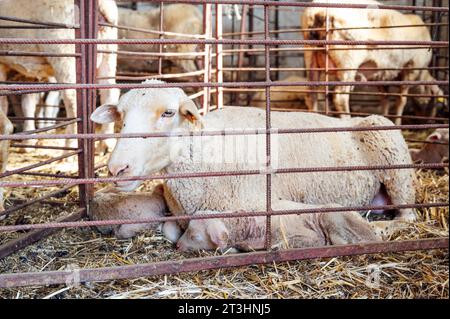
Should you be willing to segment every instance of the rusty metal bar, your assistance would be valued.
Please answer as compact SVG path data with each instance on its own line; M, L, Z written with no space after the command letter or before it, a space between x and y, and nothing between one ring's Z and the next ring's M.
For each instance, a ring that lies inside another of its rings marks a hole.
M385 210L415 208L426 208L449 207L449 202L440 203L409 204L395 205L378 205L338 207L303 209L294 210L260 211L245 211L223 212L212 214L203 214L185 215L158 217L139 218L135 219L121 219L99 220L71 222L50 222L37 224L15 225L0 226L0 232L23 231L28 230L52 228L75 228L97 226L105 226L150 223L158 223L170 221L183 221L225 218L252 217L269 216L295 215L306 214L331 213L354 211Z
M0 212L0 217L6 216L6 217L10 215L12 213L17 211L34 204L39 203L49 198L54 197L60 194L65 192L71 188L75 186L76 185L70 185L63 188L46 194L28 201L12 207L10 207L5 210Z
M361 4L332 3L324 3L301 2L286 1L252 0L168 0L164 2L171 3L208 4L235 4L239 5L248 4L254 6L265 6L263 5L278 7L301 7L305 8L309 7L332 8L344 8L367 9L375 9L371 6L363 3ZM448 12L450 9L443 7L417 6L395 5L389 5L379 4L376 9L408 10L413 11L413 10L420 11L431 11ZM140 0L143 2L159 2L163 0ZM118 0L119 3L124 0Z
M24 136L15 134L9 135L5 134L0 136L0 140L14 140L37 139L67 139L71 138L86 139L130 138L169 137L199 136L199 132L172 132L139 133L122 133L100 134L89 133L69 134L32 134ZM417 130L426 129L449 128L449 124L418 124L414 125L396 125L384 126L338 127L314 128L285 129L281 128L272 128L270 133L275 134L311 133L342 132L373 131L404 130ZM260 128L256 129L241 129L227 130L201 131L201 136L232 135L250 135L267 134L266 129Z
M46 28L58 28L71 29L75 29L79 28L79 25L75 24L74 25L70 24L61 23L49 22L38 21L30 19L27 19L15 17L6 16L0 15L0 20L16 22L22 23L26 23L39 26L42 26Z
M77 155L81 153L81 150L75 150L77 151L70 152L57 157L53 158L43 161L41 161L38 163L26 166L18 169L10 170L0 174L0 178L2 178L27 171L33 169L44 166L57 161Z
M340 45L347 46L351 45L358 46L396 45L409 46L414 46L421 45L429 47L448 47L449 41L389 41L361 40L357 41L343 40L310 40L298 39L282 40L284 39L273 40L251 39L252 40L228 39L213 39L210 37L207 39L121 39L90 39L86 38L64 39L57 39L41 38L37 39L23 38L0 38L0 43L5 44L94 44L135 44L148 45L171 44L197 44L214 45L218 44L227 45L239 44L250 45L269 45L273 46L282 45L294 45L298 46L309 45L313 46L332 45Z
M44 238L49 236L59 230L57 229L52 229L49 228L45 229L40 229L32 231L23 235L16 239L10 241L0 246L0 259L4 258ZM85 209L81 208L76 212L65 217L62 217L57 219L58 222L66 222L75 221L79 220L85 216Z
M78 282L91 282L153 276L222 268L227 268L259 264L279 263L294 260L301 260L332 257L394 252L400 252L430 249L448 249L449 241L448 237L416 240L385 242L376 242L360 244L293 249L265 252L258 252L221 256L198 258L193 258L174 261L167 261L136 265L109 267L93 269L84 269L65 271L32 272L19 274L6 274L0 275L0 287L5 288L36 285L67 284Z
M266 178L266 210L268 214L266 219L265 249L269 251L271 250L271 220L272 206L271 202L272 196L272 175L271 173L272 169L271 165L272 161L271 154L271 121L270 98L270 85L271 81L270 72L270 55L269 46L265 45L265 80L268 84L265 88L265 95L266 99L265 102L266 106L265 110L266 122L265 120L266 134L266 171L267 169ZM270 39L269 29L270 19L270 12L268 6L264 6L264 39L266 40Z
M13 181L0 181L0 187L44 186L84 184L107 183L111 183L121 181L139 181L162 179L200 178L211 177L237 176L256 175L267 175L267 172L256 170L242 170L220 171L215 171L188 173L177 173L141 176L113 177L79 178L71 178L56 180L41 180L21 182ZM420 168L425 169L441 169L450 167L448 163L430 163L426 164L401 164L379 165L336 166L326 167L290 168L274 169L269 173L274 174L299 173L337 172L362 171L383 170Z

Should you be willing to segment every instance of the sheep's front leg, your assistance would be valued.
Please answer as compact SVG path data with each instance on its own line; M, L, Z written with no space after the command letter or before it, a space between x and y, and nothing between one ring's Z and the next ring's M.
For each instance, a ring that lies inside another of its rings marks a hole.
M26 94L22 95L21 102L22 112L24 117L33 118L35 117L36 107L39 102L40 98L40 93L34 93L32 94ZM28 119L24 121L23 127L23 131L26 132L35 130L35 119ZM24 140L22 144L33 146L37 144L37 140ZM33 150L30 148L23 148L22 151L25 152L29 152Z
M335 107L338 112L343 113L340 117L343 118L350 118L350 94L353 89L353 86L345 86L336 86L334 90L334 97L333 99ZM340 81L345 82L354 82L356 78L356 71L347 71L343 72L339 72L337 76Z
M402 117L404 110L404 109L407 102L407 95L409 91L409 86L401 86L400 89L400 95L397 99L395 106L396 117L395 122L396 125L401 125L402 121L401 115Z
M2 96L0 96L0 110L5 114L3 115L7 115L8 111L8 100L6 95ZM1 64L0 65L0 81L6 81L7 79L7 69L5 65Z
M378 87L379 91L382 95L380 99L380 105L382 110L382 114L385 116L388 116L389 114L390 109L389 96L387 96L387 92L388 92L387 88L383 86Z
M99 84L109 84L111 85L116 84L115 75L116 77L116 70L117 60L115 55L111 54L101 54L101 61L100 65L98 69ZM120 89L114 88L115 89L100 90L100 100L101 104L117 104L120 96ZM97 153L105 153L114 149L116 143L116 139L105 139L107 140L102 140L96 150ZM102 124L100 131L101 133L110 134L114 133L114 123ZM110 45L106 48L113 51L117 50L117 45Z
M50 91L47 95L45 101L44 106L40 108L37 117L52 118L56 118L58 114L59 110L59 106L61 99L61 95L59 91ZM42 120L37 122L37 127L42 128L50 126L57 123L53 120ZM56 83L56 79L53 77L48 78L49 83Z
M0 173L5 172L7 164L9 152L10 141L6 140L0 142ZM13 130L13 125L7 117L3 112L0 107L0 134L5 135L12 134ZM3 200L3 188L0 188L0 211L4 211ZM0 220L3 219L1 216Z

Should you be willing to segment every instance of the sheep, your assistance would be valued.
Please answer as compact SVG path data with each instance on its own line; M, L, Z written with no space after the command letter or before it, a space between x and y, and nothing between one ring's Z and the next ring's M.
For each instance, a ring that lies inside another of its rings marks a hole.
M301 109L305 109L306 107L304 103L305 99L306 92L308 91L308 88L303 86L276 86L276 87L271 88L270 96L271 100L270 106L274 108L284 108ZM266 107L266 102L265 91L259 92L253 95L250 105L256 107ZM306 82L306 79L298 76L293 75L286 78L281 81L283 82Z
M163 12L163 31L184 34L202 34L202 15L199 9L195 5L182 4L164 5ZM119 24L128 27L159 31L160 21L160 9L156 8L144 11L139 11L123 8L119 8ZM120 70L142 72L147 70L150 71L155 69L154 62L155 60L131 59L127 56L118 56L118 66ZM144 33L136 31L123 29L119 29L119 38L134 39L140 39L145 38L152 39L159 38L159 34ZM147 45L119 44L119 50L123 51L146 52L159 52L159 45ZM181 59L171 58L174 65L180 68L185 72L192 72L198 70L194 58L188 59L181 57ZM164 45L164 52L187 53L197 51L197 45L193 44L179 45L175 44ZM184 37L180 36L164 36L164 38L178 39Z
M303 248L330 245L352 244L366 242L380 241L381 239L374 231L369 224L358 212L351 211L348 212L312 213L296 215L280 215L272 216L271 230L272 242L272 249ZM256 217L220 218L191 220L186 230L177 243L177 248L182 251L197 250L211 250L220 249L224 250L232 248L244 251L260 250L265 248L266 226L266 218L262 216ZM295 203L288 201L280 201L274 205L275 209L313 209L327 207L337 207L340 205L311 205ZM195 214L209 214L213 215L218 212L210 211L200 211Z
M439 163L443 162L448 161L449 155L449 128L443 128L441 129L437 129L431 134L426 138L426 142L430 142L423 145L422 149L419 150L415 149L410 150L411 155L414 162L431 163Z
M316 8L306 8L302 16L302 26L304 30L304 38L311 40L326 40L326 15L328 11L330 32L328 36L328 40L365 41L369 40L378 41L431 41L430 33L426 26L413 27L389 28L390 26L409 25L425 25L420 16L412 14L406 14L393 10L379 10L375 7L382 4L377 1L367 0L368 9ZM402 81L435 80L427 70L411 70L411 68L427 68L431 61L432 52L429 48L417 49L403 48L384 50L379 50L367 47L367 50L350 50L355 46L349 45L329 45L328 60L328 68L338 68L343 70L329 71L330 77L344 82L365 81L397 80ZM312 68L324 68L326 63L326 54L322 51L312 52L308 50L305 54L305 63L309 78L317 80L317 72L311 71ZM352 86L338 86L334 88L334 105L338 112L350 113L349 93L353 90ZM395 106L396 124L401 125L401 116L405 107L410 86L406 85L400 85L400 95L397 99ZM442 90L436 85L422 85L418 88L423 94L442 95ZM306 103L313 109L317 109L317 94L309 94ZM384 115L388 115L390 107L388 99L383 97L381 104ZM345 0L338 3L358 4L359 0ZM363 68L379 68L379 71L361 70ZM420 103L428 103L431 98L418 100ZM385 87L380 87L379 90L385 91ZM351 29L364 27L368 29ZM322 2L319 0L315 0L312 2ZM318 31L318 27L324 29ZM349 114L343 114L344 118ZM317 30L308 31L313 28ZM341 48L345 50L335 50Z
M6 73L11 69L27 77L43 80L53 77L60 83L76 83L75 58L71 57L5 56L0 56L0 81L6 80ZM75 23L76 11L72 0L44 0L34 1L32 6L25 0L6 0L0 2L0 11L6 16L25 18L45 22L52 22L65 23L70 25ZM71 29L14 29L0 28L0 38L65 39L75 39L75 31ZM0 44L0 50L11 51L46 52L61 54L75 54L75 45L33 44L18 45L10 44ZM116 55L102 53L97 55L97 76L102 77L115 77L117 59ZM100 17L110 23L116 24L118 19L117 7L114 0L99 0L98 5ZM68 118L76 118L76 90L65 90L62 97ZM120 94L118 89L100 90L101 103L116 103ZM117 29L109 27L99 27L98 39L117 39ZM116 50L117 45L107 44L98 46L98 50ZM102 84L114 84L116 79L104 79L97 81ZM7 109L7 101L5 97L0 99L0 104L3 109ZM66 129L67 133L75 133L75 125L69 125ZM110 125L104 128L105 132L113 133L113 126ZM67 139L67 146L73 147L76 141ZM0 21L0 25L12 24L8 21Z
M10 140L2 140L0 143L0 174L5 172L7 164L9 152L9 148ZM13 133L13 125L0 107L0 135L7 135ZM0 188L0 212L4 210L3 201L3 190L4 189ZM0 219L2 219L1 215Z
M118 193L113 190L98 192L90 204L89 217L94 220L129 219L127 220L150 218L165 217L168 211L163 195L163 187L159 185L150 193L126 194ZM163 223L140 223L136 224L126 224L107 226L98 226L97 229L103 234L108 234L112 232L117 238L124 239L133 237L145 230L155 230L161 228L165 236L170 240L175 241L180 235L180 230L171 223L161 224Z
M117 105L102 105L90 115L93 122L103 124L123 119L121 133L180 132L198 132L202 127L205 131L246 129L250 135L212 135L174 136L140 139L119 139L108 161L108 169L113 177L145 176L154 173L175 174L237 170L260 172L247 175L200 178L167 179L164 183L164 197L171 213L175 216L194 213L200 210L264 210L266 206L266 173L276 168L374 165L413 164L405 141L399 130L385 130L291 134L271 134L272 162L268 170L266 166L265 149L265 134L256 134L257 130L265 127L265 111L257 108L228 107L208 113L202 117L193 101L180 88L143 88L131 90L123 95ZM369 205L381 189L385 188L388 198L394 205L415 203L414 169L383 169L330 172L312 172L297 174L273 174L272 179L272 198L316 205L334 203L345 206L358 205ZM295 129L346 127L351 128L385 126L393 126L392 122L381 116L375 115L364 118L340 119L312 113L292 112L273 112L271 119L273 128ZM118 181L114 184L119 191L133 192L143 181ZM396 214L396 221L413 221L417 217L412 209L402 208ZM163 81L149 81L144 83L161 84ZM182 228L186 228L186 223L180 222Z

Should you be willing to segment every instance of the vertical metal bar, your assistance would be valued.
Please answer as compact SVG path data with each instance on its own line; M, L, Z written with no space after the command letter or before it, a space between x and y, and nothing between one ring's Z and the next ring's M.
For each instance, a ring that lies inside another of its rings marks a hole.
M162 32L164 31L164 24L163 26L164 20L164 4L162 1L160 4L159 11L160 15L159 26L159 31ZM158 74L161 75L162 75L162 58L161 54L158 58ZM159 44L159 53L162 54L163 50L163 44ZM165 35L161 34L159 36L160 39L163 39Z
M266 159L266 210L269 214L266 218L266 231L265 246L266 250L271 250L271 217L270 213L272 212L271 201L271 136L270 132L271 124L270 101L270 84L265 87L266 99ZM268 84L271 80L270 75L270 47L266 43L265 48L265 79ZM270 24L269 15L270 11L268 6L264 4L264 36L265 40L269 40L270 36L269 29L269 22Z
M86 75L87 64L88 58L87 53L87 49L85 45L77 44L76 47L76 53L80 53L82 55L76 61L76 83L87 83ZM87 131L87 123L83 114L83 106L87 104L87 90L77 90L77 117L84 119L77 124L77 133L83 133ZM79 28L75 30L75 38L85 38L87 33L85 12L87 11L86 4L87 0L75 0L75 6L78 7L79 13L78 20ZM78 147L81 151L78 156L78 174L79 178L85 178L88 176L87 167L87 147L87 139L78 140ZM80 207L87 209L88 201L87 185L81 184L79 186L79 191Z
M275 56L275 66L277 69L277 71L275 73L275 78L276 80L280 80L280 70L279 72L280 64L280 56L281 52L277 52L277 53ZM275 7L275 19L274 17L275 30L277 30L278 31L280 27L279 24L279 12L278 7ZM278 40L280 36L280 33L278 32L275 33L275 38ZM277 45L276 46L277 49L281 46Z
M240 27L240 40L243 40L245 37L244 33L246 30L246 24L248 14L248 10L249 6L247 5L243 5L242 7L242 11ZM242 50L243 46L241 43L238 47L240 51L239 50L237 65L238 71L235 72L235 81L242 81L241 74L242 74L239 70L243 67L244 61L244 50ZM235 96L235 101L234 99L235 104L239 104L241 95L238 92Z
M329 66L329 47L327 43L325 46L325 55L326 53L325 60L325 81L328 82L329 80L329 70L328 72ZM325 87L325 115L329 115L329 87L327 84ZM326 39L328 42L329 38L329 12L328 7L324 10L326 10ZM330 2L327 0L327 4L328 3Z
M90 84L95 83L96 69L96 45L92 44L86 45L77 45L77 51L81 54L81 58L77 60L76 68L77 78L77 83ZM76 0L76 4L79 6L80 20L80 28L76 32L76 38L96 38L97 32L97 0ZM77 116L83 120L77 126L77 131L79 134L86 133L94 133L94 124L88 120L95 107L95 100L96 94L95 90L77 90ZM79 177L84 178L94 177L94 144L92 139L85 139L77 141L81 152L78 157ZM79 185L80 206L88 213L89 207L89 202L93 195L93 185Z
M249 26L250 38L253 39L254 23L254 8L253 6L249 6L248 16L249 20ZM257 56L253 54L249 56L249 65L254 66L256 66ZM253 82L255 81L255 72L250 72L247 79L248 81ZM251 105L250 104L251 97L250 94L247 94L247 105ZM253 49L254 47L253 45L249 45L249 49Z
M203 32L206 39L211 39L212 35L211 24L212 26L211 19L212 12L211 8L211 4L203 4ZM205 55L204 56L204 83L209 83L210 81L211 46L211 45L205 43L204 48ZM210 99L210 88L206 86L203 90L203 114L205 114L209 111Z
M223 44L216 44L216 79L217 83L223 83ZM216 4L216 30L215 35L217 40L221 40L223 31L223 5L219 4ZM219 109L223 107L223 87L218 87L216 91L216 95L217 107Z

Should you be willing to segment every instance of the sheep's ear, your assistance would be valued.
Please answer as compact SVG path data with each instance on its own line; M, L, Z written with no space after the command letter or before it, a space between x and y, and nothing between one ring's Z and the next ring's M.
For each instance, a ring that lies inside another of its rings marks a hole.
M438 141L442 139L442 137L441 133L437 132L436 132L432 133L432 134L428 136L427 140L430 141Z
M108 104L104 104L99 107L91 114L90 119L94 122L100 124L105 124L113 122L120 120L122 114L118 111L117 106L118 105Z
M197 127L203 128L203 121L201 116L196 105L191 99L187 98L181 102L179 110L181 115L186 119L192 123Z
M210 239L218 248L225 249L227 246L229 236L228 231L223 223L221 221L216 223L216 222L212 224L207 228L207 232L210 238Z

